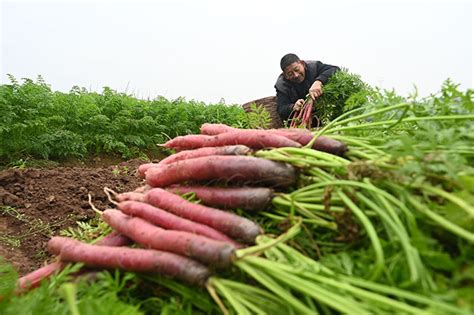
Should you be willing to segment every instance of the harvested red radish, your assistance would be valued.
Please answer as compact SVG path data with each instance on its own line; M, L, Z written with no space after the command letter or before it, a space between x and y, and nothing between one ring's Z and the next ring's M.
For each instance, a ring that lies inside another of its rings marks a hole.
M184 218L210 226L217 230L222 232L231 237L246 243L254 243L257 236L263 232L259 225L248 219L229 212L190 202L180 196L159 188L155 188L146 193L146 198L147 202Z
M273 196L273 190L269 188L255 187L221 187L199 186L178 186L166 188L167 190L174 193L183 194L191 192L194 192L199 199L206 205L218 208L229 209L236 209L238 208L250 211L258 211L266 209L269 205Z
M212 136L202 135L190 135L177 137L163 144L166 148L183 150L184 149L192 149L204 147L212 147L232 145L245 145L253 149L288 147L301 147L301 144L282 136L274 135L267 133L263 130L259 130L251 132L244 130L236 130Z
M209 226L191 221L173 214L169 212L143 202L131 201L126 201L118 204L117 207L124 213L131 216L136 216L160 227L171 230L184 231L191 233L205 236L212 239L229 243L239 248L243 246L236 242L224 234Z
M212 265L222 267L230 265L235 255L235 247L228 243L207 238L203 236L181 231L166 230L158 227L140 218L128 216L117 210L108 209L103 212L102 217L111 227L130 238L141 245L151 248L175 253L181 255L187 256Z
M312 146L312 149L329 153L341 156L345 154L348 150L347 145L341 142L325 136L319 136L316 140ZM313 134L309 131L305 129L273 129L268 131L274 134L286 137L303 145L307 144L314 138Z
M212 124L206 123L201 126L201 134L206 135L216 135L224 133L237 131L246 132L250 134L254 132L262 132L282 136L304 145L308 144L312 140L314 136L309 130L300 128L292 128L270 129L265 130L253 129L241 129L235 128L222 124ZM316 140L312 147L313 149L341 156L345 154L348 150L347 146L343 143L326 136L319 136Z
M48 249L53 253L59 255L61 261L66 262L81 262L90 267L117 268L128 271L154 273L184 281L188 283L203 286L210 275L209 269L203 265L191 259L168 252L147 249L131 248L123 248L107 246L99 246L83 243L69 238L61 237L53 237L48 243Z
M169 164L177 161L200 157L216 155L247 155L252 152L249 147L242 145L229 145L231 146L211 147L205 147L197 149L191 150L186 150L172 155L160 161L158 164L159 165Z
M146 175L146 181L150 186L157 187L166 187L175 184L180 184L189 181L195 181L218 180L229 182L254 183L264 185L269 185L285 187L294 184L296 180L296 172L294 168L289 165L260 158L244 156L210 156L180 161L158 167L151 168Z
M38 286L42 280L47 278L64 268L64 263L60 262L53 262L30 273L18 279L16 289L17 294L25 292L33 288ZM105 246L125 246L131 244L131 240L125 236L113 230L112 232L96 242L96 245Z
M49 278L50 276L63 269L65 265L63 262L53 262L42 267L18 279L15 292L17 294L23 293L29 291L29 290L38 286L42 280Z
M150 186L145 184L145 185L139 187L134 190L133 192L139 193L143 193L147 191L153 187Z
M145 175L148 170L149 169L158 166L158 163L144 163L139 166L137 171L137 175L142 178L145 178Z
M145 202L145 197L144 193L136 192L124 192L126 193L121 193L116 195L115 197L119 202L130 201L134 201Z
M234 131L240 129L223 124L219 124L205 123L201 125L200 130L201 134L206 135L215 135L226 132Z

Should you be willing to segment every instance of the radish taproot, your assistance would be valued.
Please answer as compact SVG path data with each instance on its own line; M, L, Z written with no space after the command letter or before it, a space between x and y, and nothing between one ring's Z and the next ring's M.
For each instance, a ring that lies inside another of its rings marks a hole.
M217 135L222 133L234 131L239 130L240 129L236 128L223 124L211 123L205 123L201 125L200 130L201 134L206 135Z
M111 269L116 268L128 271L150 273L154 273L184 281L188 283L203 286L211 274L208 268L194 260L168 252L148 249L102 246L92 245L68 238L62 237L53 237L48 243L48 250L53 253L59 256L60 260L64 262L81 262L90 267L98 267Z
M133 201L127 201L118 203L117 208L127 215L139 217L149 222L165 229L171 230L182 231L204 236L212 239L229 243L239 248L243 246L242 245L233 240L221 232L220 232L209 226L186 219L159 208L143 202Z
M120 202L130 201L145 202L145 197L144 193L138 192L126 192L115 195L117 196L114 197Z
M154 188L146 193L146 201L151 204L180 216L199 223L207 225L235 239L251 244L255 242L255 238L263 232L260 226L254 222L248 219L232 213L198 204L188 201L180 196L172 193L160 188Z
M63 269L65 265L63 262L56 261L48 264L36 270L31 272L24 276L18 279L16 286L15 293L18 294L26 292L33 288L37 287L41 282L41 281L50 277L50 276Z
M213 147L233 145L244 145L253 149L289 147L301 147L301 144L282 136L269 134L261 130L255 130L251 132L247 132L246 130L236 130L212 136L202 135L193 135L179 136L165 143L163 146L170 149L185 150L207 147Z
M159 166L158 165L158 163L144 163L139 166L137 170L137 175L142 178L145 178L145 175L148 170L148 169Z
M208 147L204 147L192 150L188 150L182 151L167 157L159 162L158 165L162 165L167 164L181 160L206 156L219 155L247 155L251 153L251 149L244 145L228 145L230 146Z
M17 294L25 292L33 288L38 286L42 280L48 278L53 274L63 269L65 264L61 262L53 262L38 269L18 279L15 292ZM131 244L132 242L129 238L113 230L112 232L97 241L95 245L102 246L126 246Z
M182 160L193 158L216 155L246 155L250 154L252 150L248 147L243 145L228 145L230 146L212 147L204 147L196 149L190 150L185 150L171 155L162 160L158 163L146 163L139 166L137 173L139 177L144 178L145 174L148 169L162 165L168 164Z
M343 156L348 150L347 145L341 142L326 136L319 136L316 140L312 146L312 149L329 153L340 156ZM298 129L274 129L270 131L273 134L283 136L288 138L299 143L304 146L308 144L314 137L312 133L307 130L302 129Z
M149 169L146 174L146 183L151 186L156 187L166 187L175 184L180 184L189 181L195 181L218 180L228 182L255 183L265 185L270 185L284 187L294 184L296 180L296 172L294 168L289 165L260 158L245 156L209 156L180 161L162 166Z
M273 196L273 190L269 188L255 187L221 187L199 186L174 186L167 188L167 190L176 194L182 194L194 192L199 199L206 205L213 207L227 209L236 209L238 208L250 211L258 211L266 209L269 206Z
M114 229L125 235L136 242L146 247L171 252L190 257L205 263L220 267L225 267L230 265L235 255L235 246L228 243L211 239L203 236L181 231L166 230L156 226L140 218L128 216L117 210L107 209L102 214L103 219Z
M269 129L264 130L254 129L239 129L222 124L214 124L206 123L201 126L201 134L206 135L218 135L224 133L239 131L250 134L254 132L262 132L285 137L299 143L304 146L308 144L313 139L313 135L309 130L300 128L291 128ZM343 143L326 136L319 136L312 146L313 149L341 156L345 154L348 150L347 146Z

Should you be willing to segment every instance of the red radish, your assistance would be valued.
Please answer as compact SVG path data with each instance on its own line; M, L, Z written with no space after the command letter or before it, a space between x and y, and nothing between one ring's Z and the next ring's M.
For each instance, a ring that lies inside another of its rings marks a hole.
M259 225L248 219L235 214L202 205L196 204L188 201L180 196L159 188L155 188L146 193L147 202L158 207L190 220L210 226L217 230L222 232L231 237L242 241L246 243L254 243L256 237L263 232Z
M53 262L30 273L18 279L17 283L16 292L17 294L25 292L33 288L38 286L42 280L48 278L53 274L64 268L65 264L61 262ZM131 240L128 238L113 230L112 232L96 242L96 245L105 246L125 246L131 244Z
M180 161L173 163L150 169L146 175L146 181L150 186L157 187L164 187L189 181L198 181L215 180L250 183L267 184L277 186L288 186L294 184L296 180L296 173L294 168L289 165L260 158L244 156L210 156Z
M215 135L226 132L238 130L240 129L236 128L223 124L217 124L205 123L201 125L200 130L201 134L208 135Z
M178 186L166 188L167 190L174 193L183 194L190 192L194 192L199 199L206 205L218 208L231 209L236 209L238 208L250 211L258 211L266 209L270 204L273 194L273 190L269 188L237 187L219 187L197 186Z
M136 192L124 192L126 193L121 193L116 195L115 197L119 202L130 201L134 201L145 202L145 195L144 193Z
M230 265L235 256L235 247L228 243L207 238L203 236L181 231L165 230L154 225L140 218L128 216L117 210L108 209L103 212L102 217L111 227L130 238L141 245L151 248L175 253L181 255L187 256L215 266L224 267Z
M289 147L301 147L300 144L285 137L274 135L267 133L263 130L256 130L252 132L249 132L245 130L237 130L215 135L217 136L196 135L179 136L165 143L164 146L168 148L172 148L181 150L184 149L192 149L204 147L213 147L231 145L245 145L253 149Z
M158 164L159 165L169 164L176 161L199 157L215 155L246 155L252 152L249 147L242 145L230 145L232 146L212 147L205 147L197 149L191 150L186 150L172 155L160 161Z
M139 193L143 193L147 191L153 187L150 186L145 184L145 185L139 187L134 190L133 192Z
M291 113L290 118L291 120L290 127L303 128L307 129L311 129L312 119L313 100L311 99L310 99L306 101L305 102L300 110L294 111Z
M118 246L116 247L132 245L132 240L116 231L112 231L112 232L105 236L101 239L94 243L95 245L104 246Z
M313 106L313 101L314 100L310 99L306 102L304 109L303 122L303 127L307 129L311 129L312 122L313 118L312 112Z
M158 163L144 163L146 164L142 164L138 167L137 174L138 176L142 178L145 178L145 175L148 169L158 166Z
M313 149L341 156L345 154L348 149L346 145L341 142L325 136L319 136L316 140L312 147ZM272 129L271 133L286 137L303 145L308 144L314 137L312 133L308 130L304 131L298 131L301 130L306 130L304 129L298 129Z
M282 136L304 145L308 144L314 136L308 129L294 128L269 129L265 130L253 129L238 129L222 124L210 124L206 123L201 126L201 133L205 135L215 135L227 132L239 130L250 133L257 131ZM313 149L342 156L348 150L347 146L343 143L325 136L319 136L316 140L312 147Z
M190 134L191 135L178 136L170 140L163 144L158 146L163 146L170 149L174 149L179 148L179 151L192 149L204 147L210 147L216 145L207 145L213 138L213 136L209 136Z
M210 235L207 230L199 232L192 226L188 226L189 223L197 220L175 223L175 221L179 221L177 217L162 212L163 210L154 207L150 207L144 203L153 203L148 194L132 194L140 196L136 199L142 202L138 203L131 202L119 204L120 209L127 214L141 217L155 224L169 229L184 230L192 229L190 232L207 236L219 240L221 238L214 234ZM250 243L254 241L256 236L261 233L260 227L251 221L241 217L216 209L209 208L208 212L215 217L217 222L208 224L208 222L204 220L205 227L214 224L216 229L231 236L235 236L243 239ZM250 206L251 200L254 197L261 199L263 195L266 195L268 204L271 197L272 189L262 188L233 188L234 196L228 192L219 195L219 189L215 190L213 195L214 200L220 200L224 205L227 204L235 205L239 203L249 208L255 207L255 203ZM184 200L183 198L164 191L160 193L165 196L169 196L178 197L178 200ZM116 195L118 200L124 200L123 196L130 196L130 192ZM244 195L247 201L243 200L238 200L239 196L235 194ZM243 238L241 230L245 231L244 234L254 233L254 234ZM189 202L188 205L192 208L199 205ZM183 213L176 213L181 217L189 218ZM232 222L233 226L228 227L226 222ZM220 190L224 192L226 189L221 188ZM253 191L253 195L248 193ZM223 239L225 242L229 239ZM221 197L226 197L227 194L227 199Z
M50 276L64 268L65 264L61 262L53 262L42 267L18 279L16 286L15 294L18 294L29 291L29 290L38 286L42 280L49 278Z
M203 265L191 259L168 252L147 249L131 248L122 248L107 246L99 246L83 243L69 238L61 237L53 237L48 243L48 249L52 252L59 255L61 261L68 262L81 262L90 267L117 268L128 271L155 273L172 278L175 278L189 283L204 286L210 275L209 269Z
M212 239L229 243L239 248L243 246L236 242L224 234L206 225L200 224L183 218L143 202L131 201L126 201L118 204L117 207L124 213L131 216L137 216L151 223L166 229L173 230L190 232L191 233L205 236Z

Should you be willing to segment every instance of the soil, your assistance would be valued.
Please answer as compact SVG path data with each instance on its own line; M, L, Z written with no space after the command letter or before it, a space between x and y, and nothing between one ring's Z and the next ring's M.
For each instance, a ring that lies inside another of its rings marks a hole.
M102 210L113 207L103 191L103 187L108 187L118 192L132 191L143 184L143 180L136 176L136 170L144 161L137 159L112 165L96 163L93 165L49 168L7 169L0 172L0 254L15 267L19 274L23 275L40 267L52 259L46 250L46 245L51 236L58 235L61 230L77 226L77 222L87 222L96 216L88 202L88 194L91 194L93 203L97 208Z

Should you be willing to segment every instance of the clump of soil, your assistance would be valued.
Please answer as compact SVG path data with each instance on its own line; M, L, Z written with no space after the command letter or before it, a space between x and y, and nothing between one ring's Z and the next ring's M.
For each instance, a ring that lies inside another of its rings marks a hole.
M51 236L58 235L60 231L69 227L75 227L78 221L88 221L95 216L88 202L88 194L91 194L94 205L100 209L105 209L113 206L107 199L102 189L106 186L118 192L132 191L143 184L143 180L136 176L136 170L144 161L137 159L113 165L100 165L77 167L58 167L50 169L8 169L0 172L0 255L13 264L21 276L38 268L48 260L49 256L46 250L46 245Z

